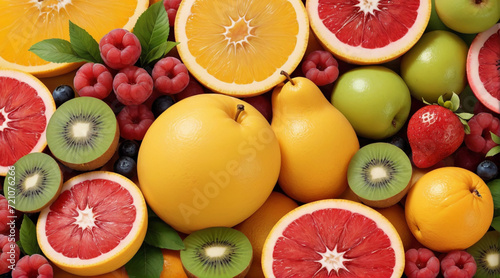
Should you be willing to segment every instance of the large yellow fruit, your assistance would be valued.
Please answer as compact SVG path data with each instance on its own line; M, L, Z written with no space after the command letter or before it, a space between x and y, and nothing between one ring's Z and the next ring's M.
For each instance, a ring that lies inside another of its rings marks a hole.
M148 204L158 216L177 230L187 234L199 229L216 226L224 226L231 227L243 221L255 212L267 199L277 182L280 166L280 149L276 138L268 122L261 113L249 104L236 98L219 94L202 94L187 98L175 104L163 113L150 127L143 140L139 152L137 169L140 186ZM238 115L238 104L244 104L244 110Z
M488 187L482 179L474 173L465 169L457 167L441 167L424 174L411 188L406 197L405 210L406 220L410 229L417 240L430 249L440 252L446 252L453 250L466 249L478 241L489 229L493 216L494 209L492 196Z

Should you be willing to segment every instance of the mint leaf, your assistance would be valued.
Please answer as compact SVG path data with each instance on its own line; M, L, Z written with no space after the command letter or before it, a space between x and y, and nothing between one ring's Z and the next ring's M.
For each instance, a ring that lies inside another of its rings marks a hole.
M74 51L70 42L62 39L54 38L52 39L47 39L39 42L31 46L29 50L44 60L49 62L60 63L65 63L82 62L86 60L80 57L79 57L77 53Z
M496 231L500 231L500 216L497 216L493 218L491 225Z
M171 227L159 218L153 218L149 220L147 233L145 238L145 242L153 246L160 248L175 250L180 250L185 248L184 244L178 233Z
M178 42L167 41L167 45L164 55L165 55L177 45L180 43Z
M81 58L89 62L98 63L104 64L102 58L100 55L99 46L97 42L87 31L73 23L74 22L69 21L69 33L71 45L75 53Z
M141 247L131 260L125 264L125 268L129 277L130 278L155 278L159 277L163 269L163 257L161 249L156 247L151 246L145 243L143 243Z
M145 12L144 11L138 19L133 29L133 32L139 40L142 48L140 57L141 65L144 66L154 61L163 57L168 46L167 42L170 30L168 17L162 1L152 4Z
M42 254L40 247L39 247L36 235L36 229L35 225L29 217L25 214L22 221L20 229L20 241L22 246L25 253L29 255L38 254Z

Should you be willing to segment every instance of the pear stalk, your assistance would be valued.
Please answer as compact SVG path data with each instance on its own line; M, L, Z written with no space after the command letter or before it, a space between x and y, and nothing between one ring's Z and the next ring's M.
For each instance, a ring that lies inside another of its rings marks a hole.
M293 85L295 85L295 83L291 77L288 73L282 70L280 73L281 74L285 76L289 82Z
M242 104L237 104L237 109L236 114L234 120L237 121L239 116L240 115L243 110L244 112L244 105Z

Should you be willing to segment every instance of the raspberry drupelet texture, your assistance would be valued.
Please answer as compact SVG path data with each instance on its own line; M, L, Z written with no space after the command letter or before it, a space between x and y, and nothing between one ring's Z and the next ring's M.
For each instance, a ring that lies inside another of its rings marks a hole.
M100 99L104 99L112 92L113 76L105 65L97 63L86 63L79 68L74 77L73 82L74 87L79 96L83 96L94 97Z
M426 248L422 248L416 249L413 248L406 251L405 256L405 267L404 271L405 275L409 278L436 278L439 274L440 268L440 264L439 260L432 251Z
M307 55L302 63L301 69L306 78L310 79L312 81L318 86L322 86L333 83L337 79L339 75L339 70L337 61L330 52L323 50L316 50Z
M128 66L117 73L113 80L113 89L119 102L125 105L137 105L141 104L146 101L153 91L153 79L145 69L135 66Z
M131 106L126 106L118 113L117 117L118 125L119 123L120 134L122 138L130 140L137 140L139 141L143 139L147 131L152 124L155 119L154 115L149 108L145 105L129 105Z
M99 42L99 48L101 56L105 64L114 69L121 69L135 64L140 57L142 48L139 39L134 34L124 29L114 29L105 35Z
M188 86L190 79L187 68L180 60L174 57L169 57L161 58L155 65L152 72L152 76L154 81L154 85L157 90L164 94L176 94L182 91Z
M44 256L37 254L30 255L32 256L27 255L23 256L17 263L12 273L12 277L15 278L35 277L40 278L53 278L53 269L46 258Z

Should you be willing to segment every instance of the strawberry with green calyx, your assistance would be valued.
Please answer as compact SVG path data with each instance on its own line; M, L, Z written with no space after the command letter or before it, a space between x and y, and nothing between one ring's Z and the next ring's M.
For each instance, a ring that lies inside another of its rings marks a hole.
M450 100L444 100L442 96L438 100L438 104L431 104L424 101L428 105L421 108L414 113L408 122L407 135L412 153L412 159L415 166L419 168L428 168L454 153L461 145L468 130L467 120L471 118L473 114L465 113L454 113L459 108L460 102L458 95L453 94Z

